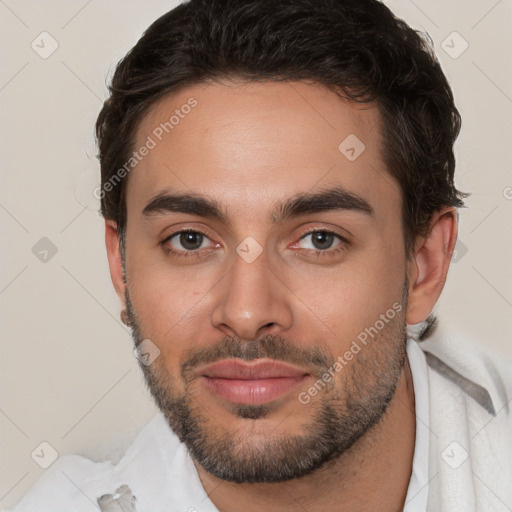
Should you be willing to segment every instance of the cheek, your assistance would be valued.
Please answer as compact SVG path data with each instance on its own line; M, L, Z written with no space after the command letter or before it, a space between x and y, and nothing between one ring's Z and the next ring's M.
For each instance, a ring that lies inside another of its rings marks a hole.
M128 270L131 301L138 320L142 337L151 339L159 348L163 357L169 360L170 366L176 366L183 358L184 352L190 350L194 344L201 340L200 332L205 330L207 296L215 281L206 276L195 273L191 268L171 269L160 264L148 265L138 265L134 261L132 267Z
M315 329L320 327L337 347L337 351L341 350L340 344L350 344L350 341L366 328L371 326L396 303L401 303L405 272L405 264L397 251L392 256L389 252L385 258L379 255L387 254L379 250L356 258L326 273L309 278L304 273L301 281L296 281L293 290L309 308L320 321L315 323ZM307 325L302 325L302 329L308 329Z

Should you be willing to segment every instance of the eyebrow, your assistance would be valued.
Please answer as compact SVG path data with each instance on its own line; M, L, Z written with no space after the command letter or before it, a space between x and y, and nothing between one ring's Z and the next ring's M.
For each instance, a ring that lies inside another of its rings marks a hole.
M271 214L272 223L279 223L288 219L304 215L328 211L355 211L373 217L374 211L370 204L363 198L339 186L312 193L300 193L275 206ZM170 193L164 190L150 200L142 211L142 216L148 219L174 212L195 215L207 218L215 219L226 225L230 224L228 212L215 200L195 193Z

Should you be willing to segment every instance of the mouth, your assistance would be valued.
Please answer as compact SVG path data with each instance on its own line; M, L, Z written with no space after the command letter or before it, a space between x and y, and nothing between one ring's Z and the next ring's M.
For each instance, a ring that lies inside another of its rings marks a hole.
M290 392L301 384L310 374L305 370L285 363L267 359L248 362L238 359L229 359L214 363L199 369L198 373L207 390L222 399L235 404L258 405L270 402Z

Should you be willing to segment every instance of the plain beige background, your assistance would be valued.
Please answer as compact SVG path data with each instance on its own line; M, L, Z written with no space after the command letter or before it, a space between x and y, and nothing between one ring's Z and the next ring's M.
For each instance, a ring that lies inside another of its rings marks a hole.
M127 444L156 411L146 391L134 357L129 332L119 320L119 303L110 281L104 244L104 228L92 190L99 184L99 170L94 154L93 124L106 94L105 81L118 61L152 21L178 3L170 1L74 0L0 0L1 66L0 73L1 149L0 221L2 250L0 278L1 336L0 427L0 508L15 502L43 472L30 455L45 440L60 454L79 453L98 460L107 454L116 462ZM434 41L435 50L450 81L464 124L456 146L458 187L473 194L460 214L460 244L437 313L445 327L510 359L512 355L512 175L510 164L512 139L511 0L389 0L384 3L415 28L428 31ZM44 60L30 45L45 30L59 44L55 52ZM49 252L45 263L36 256L43 237L49 238L56 254Z

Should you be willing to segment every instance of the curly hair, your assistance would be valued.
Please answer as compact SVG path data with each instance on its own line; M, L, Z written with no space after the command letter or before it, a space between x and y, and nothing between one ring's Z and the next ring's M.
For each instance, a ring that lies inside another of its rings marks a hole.
M358 103L375 102L382 115L382 158L388 172L399 184L403 197L402 218L406 253L409 255L416 237L427 233L432 213L446 206L461 207L467 195L457 190L454 184L455 159L453 147L462 123L450 87L432 49L432 41L428 35L412 29L378 0L189 0L163 15L148 28L138 42L118 64L109 87L110 96L105 102L96 123L102 187L124 166L133 150L136 129L149 107L167 94L191 85L228 77L252 81L276 81L311 80L327 87L342 97ZM125 178L116 186L105 187L101 194L101 214L107 219L115 219L122 246L126 223Z

